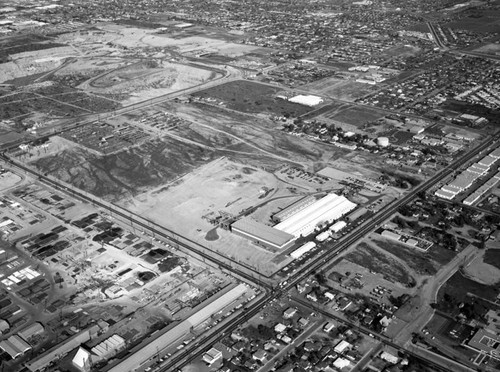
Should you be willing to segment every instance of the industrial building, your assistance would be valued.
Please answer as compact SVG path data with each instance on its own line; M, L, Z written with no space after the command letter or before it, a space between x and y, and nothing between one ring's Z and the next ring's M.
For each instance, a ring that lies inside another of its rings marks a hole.
M72 360L72 365L77 369L82 372L90 372L92 363L91 359L91 355L88 351L81 347L80 347L75 355Z
M0 349L7 353L13 359L23 355L28 351L31 350L31 346L18 335L13 335L7 339L0 342Z
M271 218L275 223L279 223L295 214L299 212L310 205L316 202L317 199L313 196L308 196L303 198L296 202L285 208L279 212L275 213Z
M306 243L297 249L293 251L290 255L293 259L297 259L299 258L316 247L316 244L313 242L308 242Z
M358 219L368 212L368 209L364 208L366 207L361 207L346 216L346 220L347 220L350 222L352 222Z
M339 196L333 193L327 195L275 226L273 228L297 237L310 235L320 223L330 223L338 219L346 214L356 208L356 205L343 196Z
M334 233L336 233L340 231L347 226L347 223L344 221L337 221L336 223L331 226L330 226L329 230Z
M306 236L313 233L319 223L330 223L338 219L356 208L356 205L343 196L339 196L332 193L325 196L317 201L314 197L308 197L300 200L282 211L277 213L272 217L276 221L282 221L272 227L256 221L249 217L245 217L235 222L231 226L231 231L238 235L245 237L267 247L280 250L288 248L292 246L295 240L301 236Z
M311 107L313 107L323 102L323 99L320 97L312 95L298 95L288 99L288 101Z
M487 181L470 195L462 202L466 205L471 205L473 204L481 198L481 196L494 187L499 183L500 179L500 172L497 172L494 176Z
M488 155L496 159L500 159L500 148L498 148L494 150Z
M316 236L315 239L316 240L319 242L323 242L328 239L329 239L331 235L330 236L330 231L324 231Z
M141 368L145 368L148 362L153 360L156 356L164 351L168 347L188 334L191 329L198 326L212 315L222 310L247 292L247 287L243 284L239 284L209 304L203 307L197 312L185 320L181 322L172 328L166 331L159 336L152 340L148 339L143 342L143 346L138 348L112 367L107 369L108 372L133 372Z
M244 217L231 225L231 231L236 234L256 242L267 247L281 250L291 247L295 240L295 236L258 222L248 217Z
M35 322L22 330L18 332L18 335L22 337L22 338L27 341L33 336L42 334L45 330L42 324L38 322Z
M97 336L100 328L97 324L79 332L46 351L42 354L31 360L26 363L26 368L30 371L34 372L43 370L50 365L57 362L57 361L65 356L70 352L81 345Z
M390 230L385 230L383 231L382 231L381 235L386 238L399 241L401 237L402 236Z
M106 359L114 355L119 351L125 348L126 344L125 340L121 336L114 334L114 335L106 339L92 348L91 351L95 356L94 360L96 361Z
M487 155L479 161L478 160L478 164L488 167L488 168L492 166L497 160L497 159L489 155Z
M436 196L449 200L454 199L459 194L467 190L479 178L486 175L490 170L491 166L495 164L500 158L500 149L496 149L477 162L468 167L465 171L461 172L454 180L445 185L435 192ZM497 182L491 179L463 201L465 205L471 205L479 199L486 191L495 186ZM498 173L492 178L500 177Z

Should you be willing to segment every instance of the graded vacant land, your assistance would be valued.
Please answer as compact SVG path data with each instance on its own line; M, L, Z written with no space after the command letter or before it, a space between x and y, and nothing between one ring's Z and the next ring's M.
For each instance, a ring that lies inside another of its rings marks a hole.
M91 79L84 84L78 87L86 91L100 94L127 97L123 104L128 104L161 95L170 93L199 85L220 76L218 73L208 69L195 67L188 65L167 62L157 59L158 60L139 61L104 73L96 77Z
M41 50L62 46L62 44L58 44L53 42L50 38L35 34L27 34L25 35L21 35L14 37L7 38L0 40L0 63L3 63L9 60L9 57L19 53Z

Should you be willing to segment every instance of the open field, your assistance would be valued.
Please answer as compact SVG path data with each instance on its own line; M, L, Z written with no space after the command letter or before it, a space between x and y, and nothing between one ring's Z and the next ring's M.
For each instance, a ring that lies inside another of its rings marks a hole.
M218 104L222 102L226 108L247 113L273 113L277 115L294 116L300 116L312 110L312 108L287 101L283 99L275 97L278 92L282 91L280 88L248 81L241 80L227 83L195 93L192 96Z
M333 84L329 84L325 90L320 91L321 93L326 95L333 99L345 100L346 101L353 102L357 99L375 91L378 87L371 85L357 82L353 80L342 80L334 79Z
M500 288L496 285L486 285L465 277L462 272L458 271L451 277L439 291L438 295L438 299L442 299L445 293L460 302L462 302L467 298L467 294L472 293L479 297L490 301L494 301L500 292Z
M386 240L377 238L373 240L377 246L401 259L417 273L421 275L433 275L438 272L441 267L450 261L457 253L434 245L428 251L424 252L416 248L412 248L388 239Z
M362 127L365 123L377 120L385 116L385 113L383 113L374 109L363 107L351 107L341 110L336 113L331 113L329 112L322 115L326 117L338 121L357 126L358 127Z
M485 32L492 33L496 33L500 32L500 11L493 9L480 9L475 8L471 9L468 9L462 12L463 17L458 20L444 24L442 27L447 27L458 30L468 30L480 33Z
M421 50L419 47L411 45L398 45L391 47L383 51L381 54L392 57L398 56L399 57L404 57L417 55Z
M483 45L473 50L473 51L483 53L489 54L493 54L500 53L500 44L492 43L488 43L490 44Z
M382 275L387 281L400 283L403 285L408 285L415 284L415 280L400 263L364 242L362 242L356 246L356 248L346 255L344 258L366 268L372 272Z

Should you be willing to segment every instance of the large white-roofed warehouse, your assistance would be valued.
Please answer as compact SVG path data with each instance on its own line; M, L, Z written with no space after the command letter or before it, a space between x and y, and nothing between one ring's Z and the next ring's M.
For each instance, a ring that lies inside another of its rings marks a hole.
M236 234L259 243L270 248L280 249L278 250L289 248L294 243L295 237L294 235L284 232L256 221L248 217L244 217L231 225L231 231Z
M310 235L320 223L330 223L340 218L352 210L356 208L357 205L343 196L341 196L331 193L318 200L275 226L273 228L297 237Z

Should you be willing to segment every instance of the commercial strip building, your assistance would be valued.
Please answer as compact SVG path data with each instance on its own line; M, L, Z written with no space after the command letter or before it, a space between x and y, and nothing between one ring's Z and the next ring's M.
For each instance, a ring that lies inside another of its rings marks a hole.
M247 287L243 284L239 284L209 304L203 307L197 312L185 320L181 322L169 330L152 340L147 340L118 363L105 370L109 372L133 372L143 367L147 366L147 362L153 359L168 347L180 339L189 334L191 328L196 327L218 311L222 310L247 292Z

